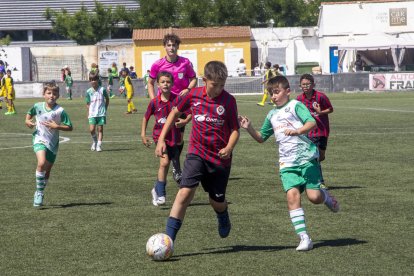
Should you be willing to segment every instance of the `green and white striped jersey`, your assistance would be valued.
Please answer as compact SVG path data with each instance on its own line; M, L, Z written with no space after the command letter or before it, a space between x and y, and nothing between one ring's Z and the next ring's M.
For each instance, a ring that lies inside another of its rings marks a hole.
M315 121L308 110L305 105L296 100L291 100L283 106L272 109L267 115L260 131L262 137L265 141L273 134L275 135L276 141L279 147L279 161L280 169L287 167L292 167L301 165L314 159L319 157L318 147L308 139L306 135L294 136L288 136L283 133L287 129L297 129L303 126L307 121Z
M58 150L59 144L59 130L54 129L50 129L42 124L45 122L54 121L58 124L62 124L72 126L72 124L69 117L62 107L57 104L52 109L48 109L45 102L38 102L26 113L36 117L36 130L33 134L33 144L43 144L51 151L56 155Z
M92 87L90 87L86 92L86 103L89 104L89 113L88 118L99 117L101 117L106 116L105 99L107 96L106 88L100 87L96 90Z

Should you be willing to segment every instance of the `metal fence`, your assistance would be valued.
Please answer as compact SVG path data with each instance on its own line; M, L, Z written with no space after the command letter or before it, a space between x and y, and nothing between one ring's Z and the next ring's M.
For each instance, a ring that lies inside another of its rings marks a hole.
M263 83L262 85L263 77L261 76L257 77L228 77L226 81L225 88L225 90L232 94L245 94L243 95L252 94L258 94L263 93ZM198 81L197 86L202 86L204 85L202 79L203 78L198 78Z

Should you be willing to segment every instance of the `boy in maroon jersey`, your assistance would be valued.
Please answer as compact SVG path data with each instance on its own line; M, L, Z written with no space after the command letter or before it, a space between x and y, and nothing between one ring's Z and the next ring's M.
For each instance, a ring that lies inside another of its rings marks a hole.
M303 103L307 107L311 114L314 119L316 120L317 126L312 130L308 133L308 137L318 146L320 155L319 162L322 162L325 158L325 151L326 151L330 128L329 125L329 119L328 114L333 112L333 107L331 104L329 98L325 94L314 89L315 85L314 79L312 75L308 74L303 74L300 79L300 85L303 92L302 94L298 95L297 100ZM326 188L321 169L321 186Z
M159 157L163 157L166 150L165 139L169 130L173 125L175 120L184 112L191 109L192 115L192 126L188 151L184 165L180 186L167 221L166 232L174 241L182 223L186 210L191 201L200 182L204 189L209 195L209 201L217 215L219 236L224 238L229 235L231 227L225 195L231 166L232 152L239 138L239 127L236 101L234 97L224 90L225 83L228 75L227 69L223 62L211 61L205 65L203 80L206 86L194 88L186 95L170 113L160 135L155 153Z
M144 145L148 147L151 145L151 141L146 135L146 128L151 115L154 115L155 121L152 134L154 142L157 143L160 133L173 106L177 104L178 96L170 92L174 81L172 74L168 72L162 71L157 74L157 84L161 92L158 96L151 100L142 121L141 138ZM160 160L160 164L156 181L154 187L151 191L152 197L152 202L154 206L164 205L166 200L166 180L169 167L171 160L180 170L179 156L179 152L177 144L180 140L180 133L178 129L188 123L191 118L191 114L184 119L178 120L165 137L166 152Z

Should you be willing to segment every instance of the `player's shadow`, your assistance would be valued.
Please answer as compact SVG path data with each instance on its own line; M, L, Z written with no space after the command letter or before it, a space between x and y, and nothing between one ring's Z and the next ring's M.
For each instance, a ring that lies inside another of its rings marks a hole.
M328 190L341 190L356 189L361 189L365 187L357 186L330 186L329 185Z
M191 256L203 255L218 254L237 253L238 252L252 252L259 251L274 252L289 249L293 249L297 247L289 246L264 246L256 245L258 246L240 245L233 245L235 246L230 246L215 248L207 248L202 250L206 252L204 252L190 253L178 255L174 255L171 259L177 258Z
M103 206L112 204L112 202L98 202L94 203L76 203L60 204L43 206L41 209L44 210L58 208L68 208L84 206Z
M243 179L245 178L239 177L229 177L229 181L234 181Z
M110 152L125 151L129 151L132 149L130 148L122 148L118 149L105 149L104 152Z
M210 203L208 202L192 202L194 203L190 203L189 206L190 207L206 206L210 206ZM171 209L172 206L161 206L160 210L167 210ZM230 204L229 201L228 204Z
M314 242L314 248L329 246L334 247L348 246L355 245L363 244L367 243L367 241L350 238L344 238L346 239L327 240L323 240L316 242Z

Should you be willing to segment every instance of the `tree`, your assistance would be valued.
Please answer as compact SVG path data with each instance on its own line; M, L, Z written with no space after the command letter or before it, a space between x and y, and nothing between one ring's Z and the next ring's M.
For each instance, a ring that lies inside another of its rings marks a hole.
M7 57L7 53L6 55L4 48L3 50L2 46L6 46L10 45L11 41L11 39L9 35L7 35L7 36L0 39L0 60L3 57Z
M138 22L136 22L134 27L147 28L163 28L177 26L178 21L179 17L179 11L180 4L175 0L140 0L140 8L138 14Z
M93 45L105 38L115 29L116 24L120 22L119 14L114 14L111 7L107 8L99 2L95 0L95 7L90 13L84 5L81 6L81 9L73 14L69 14L64 8L59 12L47 8L44 14L45 17L52 22L52 31L69 39L75 40L79 45Z

